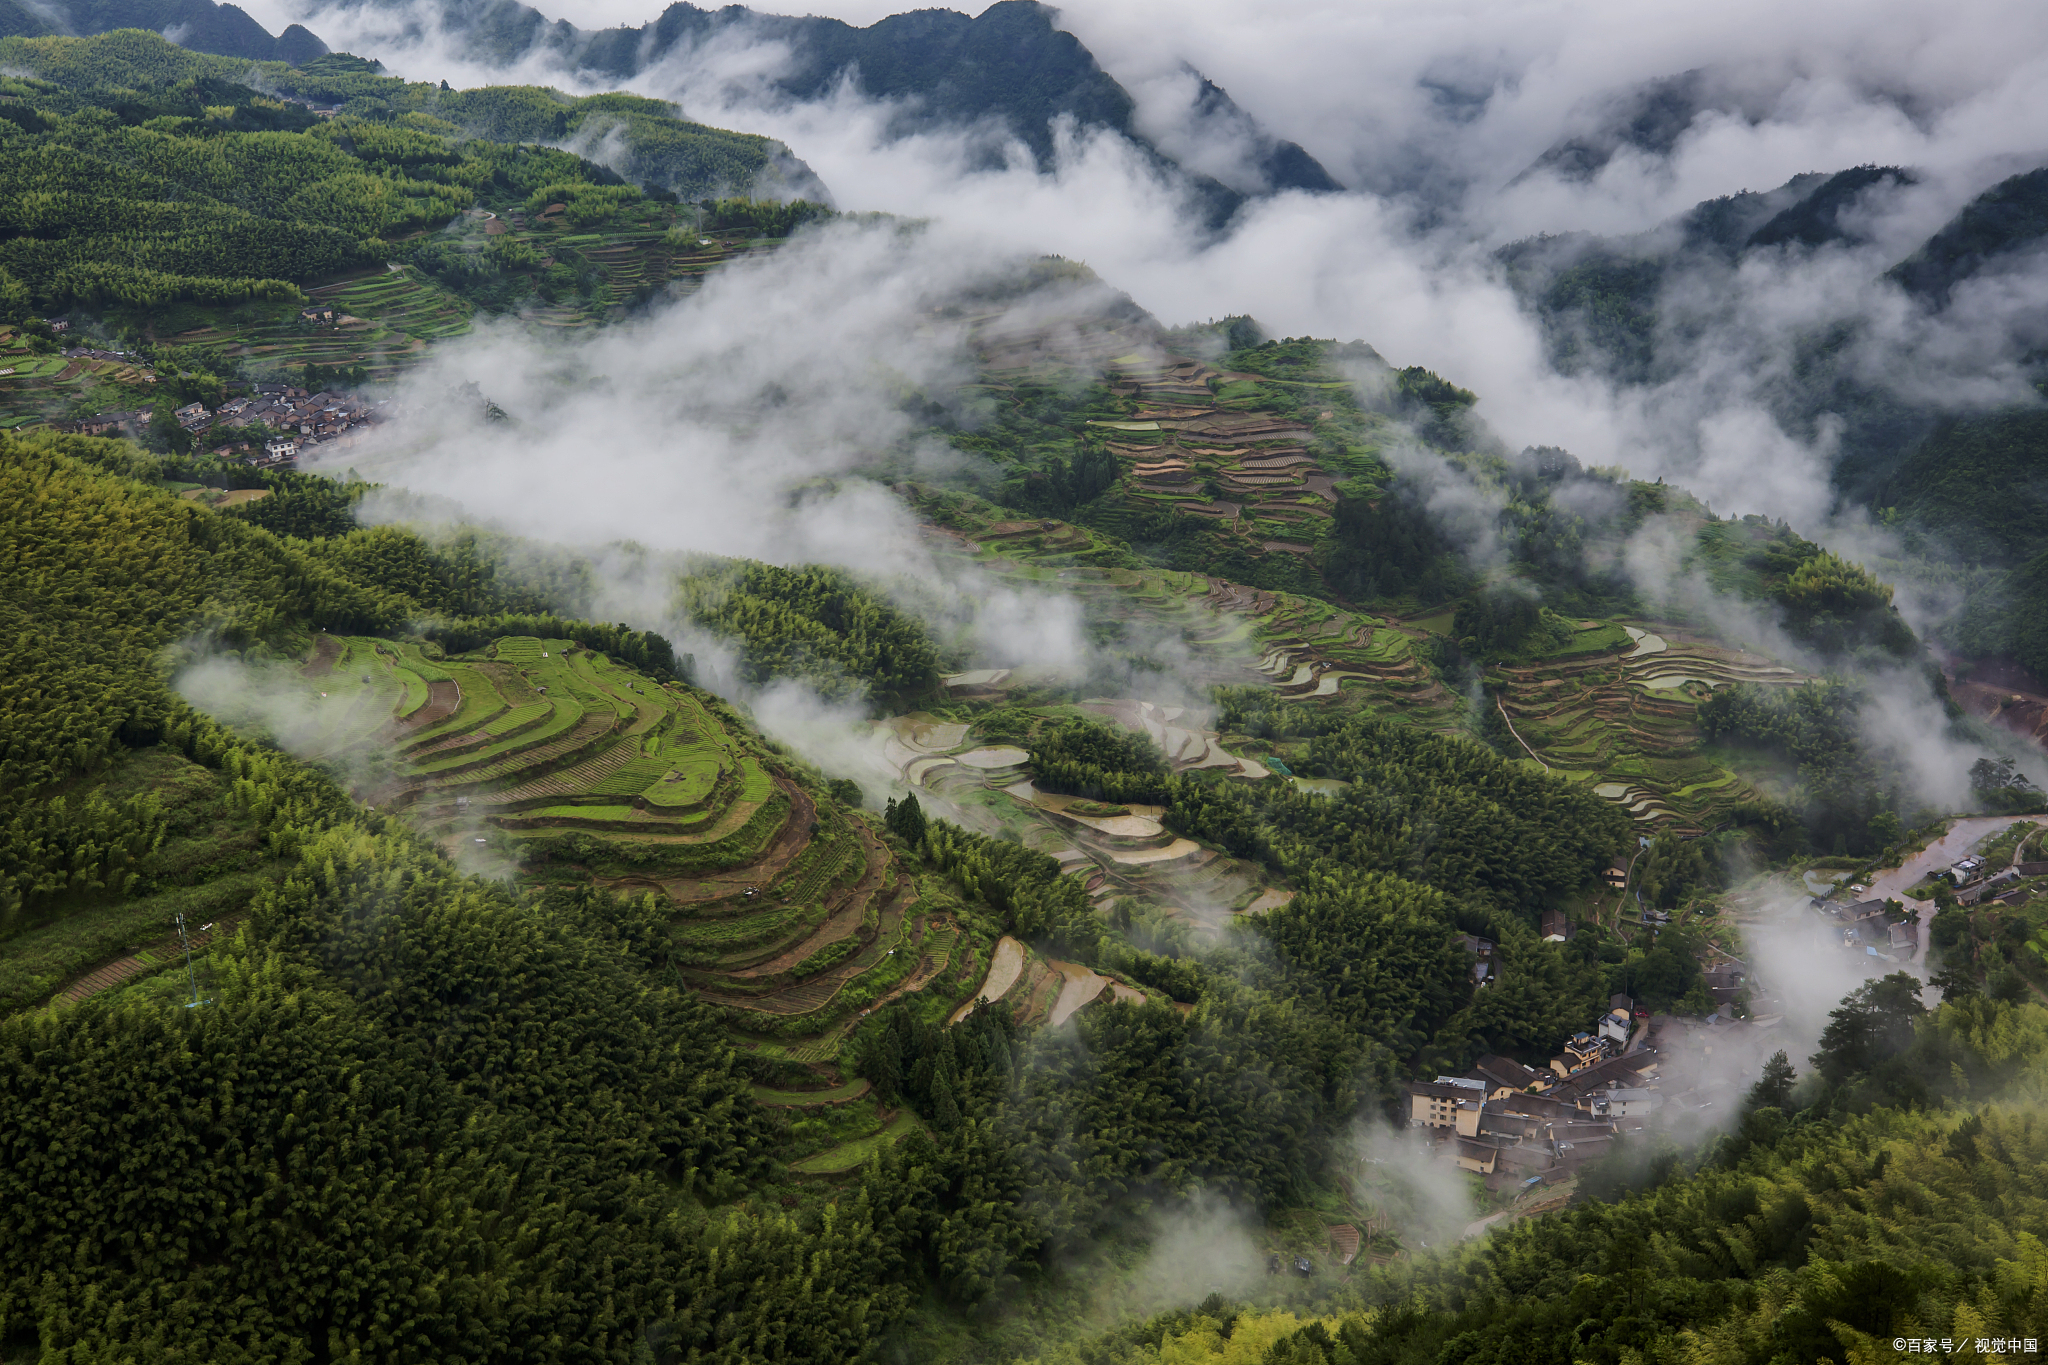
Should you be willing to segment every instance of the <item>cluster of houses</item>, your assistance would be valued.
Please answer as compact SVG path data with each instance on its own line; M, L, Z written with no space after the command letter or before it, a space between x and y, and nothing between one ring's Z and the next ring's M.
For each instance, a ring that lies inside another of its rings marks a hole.
M1998 872L1989 874L1984 860L1973 856L1962 860L1941 874L1958 888L1956 899L1960 905L1975 906L1990 903L2013 905L2024 904L2036 895L2048 896L2048 888L2038 889L2017 884L2037 877L2048 876L2048 861L2015 863Z
M314 391L281 383L256 384L252 393L229 400L215 411L198 402L187 404L174 412L180 427L189 432L237 430L259 425L278 433L266 442L262 453L245 455L245 462L262 468L292 463L306 450L330 442L348 443L358 431L385 420L389 411L381 405L344 392ZM109 410L74 422L58 424L58 429L86 435L139 435L152 419L151 408ZM232 442L214 453L228 456L237 448Z
M1845 894L1835 890L1812 898L1808 905L1820 918L1820 935L1824 941L1870 958L1894 964L1909 961L1918 948L1917 919L1909 913L1897 919L1882 899L1850 899L1865 893L1863 886L1850 886ZM1968 907L1990 904L2021 905L2038 895L2048 897L2048 888L2032 886L2029 879L2048 876L2048 861L2016 863L1992 874L1983 858L1966 857L1935 876L1954 885L1956 903Z
M1716 1122L1752 1083L1770 1053L1784 1046L1778 1035L1782 1013L1736 1018L1733 997L1749 989L1739 962L1708 969L1709 988L1721 1005L1705 1019L1645 1014L1625 995L1612 996L1609 1008L1587 1030L1574 1034L1542 1070L1494 1054L1480 1058L1467 1074L1409 1083L1409 1126L1432 1139L1440 1157L1484 1178L1489 1188L1553 1183L1570 1177L1586 1162L1609 1153L1617 1139L1655 1123L1667 1127Z
M1826 896L1816 897L1809 904L1821 917L1820 937L1822 941L1868 957L1895 964L1909 960L1917 949L1917 932L1914 919L1895 920L1887 912L1887 902L1881 899L1848 900L1835 898L1832 892ZM1860 893L1860 888L1853 888L1851 894Z
M119 435L137 435L151 419L151 410L147 408L107 410L75 421L52 424L56 430L92 436Z
M1434 1080L1409 1083L1410 1125L1436 1138L1441 1153L1465 1170L1491 1177L1505 1173L1550 1180L1609 1150L1617 1134L1642 1126L1641 1120L1665 1104L1658 1082L1659 1055L1653 1047L1628 1045L1639 1018L1628 996L1617 995L1591 1029L1573 1035L1545 1071L1499 1056L1482 1056L1469 1076L1440 1075Z
M379 404L346 393L327 391L308 393L305 389L281 384L257 384L252 394L229 401L213 416L216 426L237 429L259 424L283 433L297 433L297 450L343 438L351 432L384 419Z

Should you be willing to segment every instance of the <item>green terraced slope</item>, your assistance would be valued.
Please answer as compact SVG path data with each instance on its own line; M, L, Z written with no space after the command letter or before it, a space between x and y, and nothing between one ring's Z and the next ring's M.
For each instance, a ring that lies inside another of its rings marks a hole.
M302 674L319 727L320 756L348 764L368 804L395 811L457 856L483 852L548 881L592 881L625 895L654 897L669 913L668 963L726 1014L742 1044L813 1064L829 1061L859 1012L887 996L928 989L960 996L980 978L971 952L961 950L947 905L926 902L867 821L812 790L721 701L677 682L661 685L569 640L506 636L471 654L430 659L411 643L324 635Z

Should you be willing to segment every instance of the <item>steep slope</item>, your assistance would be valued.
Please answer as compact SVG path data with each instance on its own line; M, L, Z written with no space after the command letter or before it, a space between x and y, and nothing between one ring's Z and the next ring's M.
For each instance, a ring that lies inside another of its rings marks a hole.
M1800 90L1798 79L1786 70L1760 65L1753 68L1705 66L1654 79L1591 99L1578 113L1579 128L1553 142L1516 180L1547 173L1575 183L1594 180L1619 155L1634 156L1653 163L1671 157L1693 129L1721 119L1756 126L1771 118L1781 102ZM1896 91L1864 88L1860 93L1867 99L1906 106Z
M620 80L697 49L715 45L784 45L790 58L770 83L779 96L796 102L824 98L841 80L852 79L871 97L900 102L893 127L900 134L946 125L968 128L991 120L1029 145L1044 165L1053 155L1053 123L1062 118L1118 132L1158 157L1158 149L1133 127L1134 101L1074 36L1055 27L1056 11L1032 0L1000 0L975 17L939 8L894 15L861 29L830 17L770 15L736 5L708 11L687 3L671 4L657 19L638 28L584 30L508 0L481 5L443 4L439 21L479 60L508 66L537 57L551 58L593 77ZM1334 190L1335 180L1300 146L1256 132L1258 189ZM1202 112L1255 126L1221 89L1204 81ZM1241 192L1195 173L1217 216L1227 216L1241 201Z
M1737 271L1795 267L1800 252L1863 246L1858 210L1871 199L1917 182L1911 170L1865 165L1829 175L1802 175L1767 193L1745 192L1706 202L1651 231L1622 239L1576 234L1517 241L1496 253L1516 294L1540 325L1552 365L1567 374L1592 373L1629 386L1681 382L1733 346L1746 347L1744 366L1759 378L1754 395L1788 431L1803 439L1829 441L1839 453L1834 478L1845 497L1872 505L1903 500L1886 489L1906 458L1950 412L1910 375L1888 379L1865 352L1886 325L1851 309L1764 337L1754 326L1723 314L1727 299L1742 296ZM2048 169L2010 178L1982 193L1903 262L1869 280L1873 291L1889 280L1921 306L1904 314L1892 349L1933 342L1939 328L2008 331L2022 350L2029 343L2024 324L2003 322L1997 280L2037 266L2048 219ZM1952 303L1960 285L1983 279L1967 310Z
M1947 304L1954 289L1966 279L2028 264L2029 255L2037 257L2048 232L2048 166L2008 178L1977 197L1888 276L1918 298L1939 306Z
M698 275L722 251L703 235L735 227L750 236L785 235L815 203L772 225L677 204L678 191L696 201L742 188L780 199L822 190L775 141L684 122L667 103L618 94L574 99L533 87L485 87L459 92L384 77L363 60L328 54L296 67L199 54L140 30L89 37L0 38L0 65L35 77L6 76L0 149L0 322L19 322L30 312L113 307L162 334L213 329L209 343L260 331L266 355L287 332L313 333L299 316L307 287L355 294L321 300L348 309L333 333L378 313L373 295L416 282L433 301L385 350L412 348L417 337L466 330L468 313L548 304L560 324L574 324ZM547 145L578 138L608 138L646 192L610 169Z

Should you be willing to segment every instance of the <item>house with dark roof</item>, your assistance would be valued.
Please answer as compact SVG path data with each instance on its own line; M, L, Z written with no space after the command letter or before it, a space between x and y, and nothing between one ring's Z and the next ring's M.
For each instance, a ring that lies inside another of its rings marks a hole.
M1477 1076L1489 1084L1489 1097L1496 1098L1503 1094L1525 1092L1546 1086L1554 1079L1550 1074L1536 1070L1509 1058L1489 1054L1479 1058L1473 1068Z

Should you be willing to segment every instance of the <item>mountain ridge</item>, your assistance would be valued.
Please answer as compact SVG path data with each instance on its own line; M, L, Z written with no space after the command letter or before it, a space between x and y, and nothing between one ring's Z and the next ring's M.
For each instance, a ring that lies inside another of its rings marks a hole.
M1032 0L1001 0L974 16L936 7L892 15L861 28L828 17L774 15L735 5L713 10L676 2L643 26L586 31L512 0L467 4L449 0L439 8L443 30L462 39L468 54L481 62L507 64L549 53L578 73L623 81L692 48L743 32L757 42L785 42L792 52L791 66L768 82L779 97L796 103L823 98L851 74L870 97L899 102L890 129L897 136L948 123L974 125L991 119L1028 145L1042 167L1051 165L1057 119L1114 130L1163 164L1180 164L1135 128L1136 102L1075 36L1056 27L1057 10ZM1333 191L1342 186L1300 145L1269 136L1221 88L1203 78L1200 99L1203 117L1226 116L1252 131L1257 173L1266 190ZM1212 221L1225 220L1249 196L1183 165L1202 193ZM385 0L365 0L362 8L385 11L401 8Z
M297 22L274 36L237 5L209 0L39 0L32 5L23 0L0 0L0 37L93 36L121 29L136 28L157 32L187 49L212 55L282 61L297 65L329 53L328 45Z

